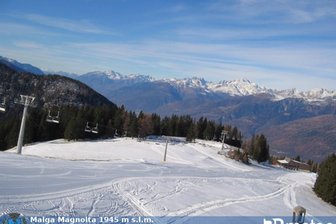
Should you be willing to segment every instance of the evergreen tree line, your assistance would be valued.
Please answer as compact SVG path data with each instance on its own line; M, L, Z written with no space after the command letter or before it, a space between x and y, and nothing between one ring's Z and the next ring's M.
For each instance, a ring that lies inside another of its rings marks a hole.
M336 206L336 155L334 154L330 156L325 160L325 161L321 163L317 178L315 183L314 188L315 193L325 201L332 204Z
M50 111L45 109L37 108L29 108L24 139L24 144L33 142L44 141L61 138L69 140L108 138L116 136L138 137L143 138L149 135L160 135L186 137L187 141L192 141L197 138L202 139L222 141L222 131L226 130L225 143L241 148L242 134L238 129L229 125L221 125L206 118L202 117L197 120L188 115L179 116L175 115L162 118L156 114L147 114L142 112L138 113L126 111L124 107L104 106L84 106L80 107L68 106L64 106ZM0 115L0 150L2 151L16 146L23 111L22 107L18 106ZM60 111L59 124L46 122L46 120L49 114L56 115ZM87 123L91 129L98 124L98 133L89 133L84 131Z
M245 149L245 153L247 152L251 158L255 160L259 163L269 160L270 156L269 149L269 145L267 141L267 139L263 134L253 135L251 139L249 141L245 142L243 148Z

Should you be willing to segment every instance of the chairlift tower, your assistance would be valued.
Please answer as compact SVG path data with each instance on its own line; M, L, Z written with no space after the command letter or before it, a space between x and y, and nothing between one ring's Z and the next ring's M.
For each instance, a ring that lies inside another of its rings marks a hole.
M226 136L228 133L229 132L223 129L222 133L221 131L222 143L222 150L223 152L224 148Z
M29 105L30 107L35 99L35 97L31 96L24 95L20 95L21 99L19 103L19 104L24 105L24 108L22 118L19 135L17 145L17 154L21 154L22 152L22 147L24 135L26 119L28 107Z

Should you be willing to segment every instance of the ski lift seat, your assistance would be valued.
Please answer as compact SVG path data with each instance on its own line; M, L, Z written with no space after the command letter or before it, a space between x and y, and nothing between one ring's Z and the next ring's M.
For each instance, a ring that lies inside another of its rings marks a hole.
M97 122L95 127L90 127L89 122L87 122L85 127L84 131L90 133L98 134L98 124Z
M50 110L49 109L48 115L46 121L50 123L54 123L59 124L59 115L60 111L58 109L57 115L52 115Z
M5 112L6 110L6 108L5 97L2 102L0 104L0 110L1 112Z

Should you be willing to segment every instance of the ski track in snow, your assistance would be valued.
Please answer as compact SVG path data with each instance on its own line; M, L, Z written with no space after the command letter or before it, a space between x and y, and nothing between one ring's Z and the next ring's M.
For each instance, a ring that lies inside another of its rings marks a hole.
M185 191L190 190L185 186L197 187L197 181L202 181L206 183L211 179L216 180L223 180L230 181L231 178L211 178L197 177L175 176L168 177L147 177L125 178L110 183L104 186L90 187L92 188L79 193L77 188L76 193L71 192L58 193L50 198L43 196L41 200L36 200L28 199L27 202L21 202L16 205L9 207L9 211L22 211L26 214L46 214L44 213L59 215L86 215L90 216L97 215L109 215L113 209L113 214L139 214L147 216L157 215L145 206L169 198L173 199ZM168 216L176 216L199 215L206 213L208 211L238 203L243 203L253 201L260 201L275 197L287 191L291 185L287 185L270 194L238 198L229 198L221 200L216 200L193 204L187 208L176 211L166 211ZM163 192L165 195L156 194L145 203L142 197L142 193L152 191L154 186L159 184L156 181L154 185L147 185L146 188L136 188L136 185L139 180L161 180L161 184L169 180L177 181L174 189L167 192ZM184 184L185 180L197 180L190 184ZM134 190L128 191L122 190L127 185ZM124 202L121 207L117 202ZM247 178L237 178L245 181ZM108 203L104 206L103 200ZM133 182L135 186L131 184Z
M42 215L47 213L49 215L85 215L89 216L100 215L120 214L118 215L129 214L135 215L137 214L129 203L121 198L119 194L115 189L113 184L110 183L103 187L98 185L96 188L91 186L89 189L81 192L78 189L67 192L58 193L54 195L50 194L41 196L24 195L21 199L14 202L3 204L0 201L0 208L6 205L6 212L23 211L21 212L27 215L32 214L37 214ZM41 198L38 200L35 198Z
M277 197L285 193L290 189L291 185L286 185L278 189L273 192L263 195L242 197L240 198L229 198L221 200L217 200L207 201L200 203L193 204L190 206L176 211L172 211L166 214L166 216L177 216L181 217L192 215L202 215L207 212L215 209L225 207L234 204L250 202L262 201L273 198ZM134 178L120 181L116 186L124 195L127 198L140 210L143 215L157 215L150 212L146 207L146 205L166 198L175 197L182 192L187 190L183 185L181 180L185 179L194 180L202 180L207 182L207 179L195 177L190 177L173 176L169 177L153 178L156 180L160 179L166 182L165 180L170 179L175 180L177 184L174 191L163 192L166 194L158 197L158 194L155 194L155 196L147 202L143 202L142 198L138 199L137 196L139 196L138 192L134 191L127 192L127 190L120 190L126 187L121 184L125 183L131 187L130 181L134 181L139 178ZM229 181L229 178L208 178L211 179L217 179ZM142 176L141 180L148 179L152 179L143 177ZM280 181L278 185L281 185Z
M41 215L45 214L64 215L71 215L69 216L78 215L86 216L103 215L111 215L111 213L116 215L131 214L136 215L131 206L120 198L113 191L109 191L105 193L107 195L101 194L96 195L97 192L91 192L89 195L88 193L81 195L81 194L63 198L47 200L36 201L28 203L19 204L19 206L16 205L12 207L8 208L8 210L13 211L21 211L26 214L37 214ZM102 203L103 199L106 204Z
M203 150L201 150L194 146L191 146L192 148L196 150L200 153L217 162L220 164L225 166L230 169L242 171L251 171L251 169L246 168L242 168L241 164L237 165L233 164L232 161L228 162L223 158L222 157L214 156L214 155L207 152Z
M182 184L181 180L186 179L197 179L205 181L209 179L225 179L229 180L229 178L217 178L191 177L171 176L169 177L147 177L125 178L110 183L109 186L100 187L96 189L92 189L81 193L71 194L58 195L59 198L46 199L24 203L20 203L11 207L7 208L7 212L16 211L21 211L26 214L37 214L42 215L46 213L56 215L85 215L89 216L100 215L123 215L128 214L150 216L157 215L146 206L165 199L178 197L181 192L189 190ZM220 200L212 200L193 204L183 209L173 211L167 210L165 216L174 216L185 217L180 220L167 220L171 223L183 223L182 221L188 219L188 216L203 215L212 210L236 204L251 202L265 201L283 195L283 199L286 206L291 209L296 205L295 187L297 187L296 183L290 183L286 179L286 175L279 177L279 183L282 187L270 193L254 196L250 196L234 198L228 198ZM147 185L147 189L141 188L135 188L131 191L127 191L123 190L126 183L131 187L136 187L129 184L133 181L135 184L140 180L146 179L161 180L161 185L165 180L170 179L176 181L176 188L172 191L164 192L165 196L157 194L145 202L141 194L153 190L153 186L158 185L156 181L154 185Z

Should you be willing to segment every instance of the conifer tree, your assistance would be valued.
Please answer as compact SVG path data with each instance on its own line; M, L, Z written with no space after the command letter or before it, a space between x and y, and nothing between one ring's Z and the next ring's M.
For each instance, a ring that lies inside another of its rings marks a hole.
M164 117L161 122L161 135L165 135L166 136L170 135L169 125L169 121L170 121L168 117Z
M151 120L153 127L153 134L156 135L160 135L161 133L161 120L160 116L156 114L152 114L151 116Z
M76 139L76 118L72 118L68 123L65 129L64 134L64 138L68 140L71 140Z
M151 116L146 114L142 114L142 116L139 116L138 120L139 132L139 136L143 138L149 135L153 134L153 127L152 118Z
M268 145L266 137L262 134L260 135L253 135L251 141L249 149L250 153L251 154L253 159L257 161L258 163L267 161L269 158L269 145Z
M336 206L336 155L334 154L330 156L321 164L320 169L318 172L318 176L315 183L314 190L318 196L322 198L323 200Z
M186 141L191 142L193 142L195 140L196 136L196 129L194 124L192 123L191 123L188 129L186 137Z
M215 123L213 121L209 121L206 123L206 127L203 134L204 139L210 140L211 138L212 140L215 134Z

